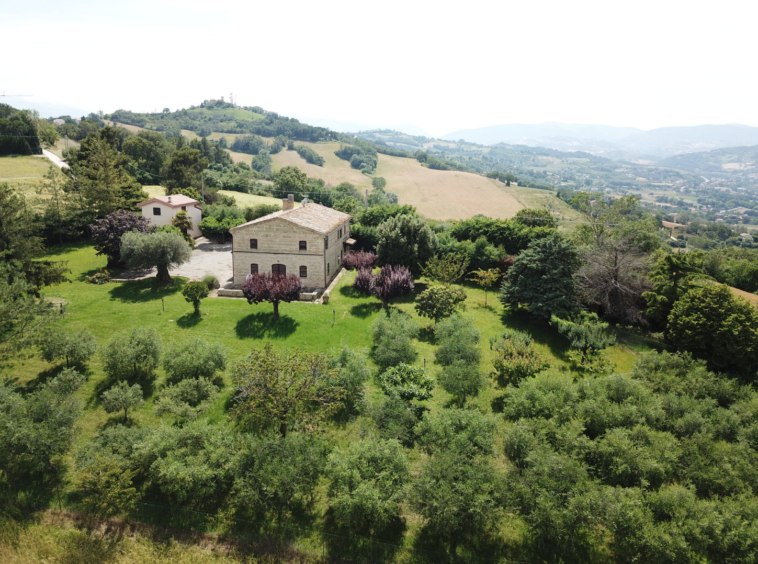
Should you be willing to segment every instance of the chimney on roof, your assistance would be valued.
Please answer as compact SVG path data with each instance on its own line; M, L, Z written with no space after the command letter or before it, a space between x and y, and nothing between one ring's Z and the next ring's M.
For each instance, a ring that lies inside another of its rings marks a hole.
M284 211L293 209L294 207L294 195L289 193L288 198L282 200L282 208Z
M171 203L171 197L169 194L168 199L168 203Z

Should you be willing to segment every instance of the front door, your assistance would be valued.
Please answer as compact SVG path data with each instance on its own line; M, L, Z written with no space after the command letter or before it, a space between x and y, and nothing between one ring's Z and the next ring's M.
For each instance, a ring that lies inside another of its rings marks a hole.
M286 276L286 266L282 264L275 264L273 265L272 266L272 275Z

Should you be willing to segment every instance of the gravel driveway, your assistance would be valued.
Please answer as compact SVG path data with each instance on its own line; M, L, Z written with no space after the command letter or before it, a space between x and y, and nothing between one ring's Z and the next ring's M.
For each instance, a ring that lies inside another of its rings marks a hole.
M222 287L233 280L232 243L223 244L213 243L203 236L196 240L196 248L192 252L190 261L176 268L170 270L170 275L184 277L194 280L199 280L208 275L213 275L217 277ZM140 279L156 275L156 268L149 271L143 271L123 273L120 279Z

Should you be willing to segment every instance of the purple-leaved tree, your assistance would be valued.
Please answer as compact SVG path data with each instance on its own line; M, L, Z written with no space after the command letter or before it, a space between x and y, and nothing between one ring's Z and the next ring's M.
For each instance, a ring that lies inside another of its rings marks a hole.
M412 275L408 268L401 266L384 265L376 276L367 268L361 268L353 283L353 288L367 295L373 295L381 300L384 308L387 309L391 301L395 299L412 293L414 289L414 283Z
M92 239L94 240L97 255L106 255L108 259L107 267L112 268L122 266L120 249L121 245L121 238L124 234L135 230L141 233L152 233L156 229L147 219L129 211L120 210L109 214L102 219L97 220L90 226Z
M269 302L273 304L274 308L274 319L279 320L279 313L278 309L280 301L287 303L298 300L302 289L302 283L298 276L291 274L287 276L283 276L275 274L265 273L261 274L249 274L242 286L242 292L250 304L256 304L264 302Z

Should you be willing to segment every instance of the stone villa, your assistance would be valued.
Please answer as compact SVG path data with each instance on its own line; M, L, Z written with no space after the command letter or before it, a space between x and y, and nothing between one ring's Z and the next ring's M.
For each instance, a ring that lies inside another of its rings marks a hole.
M233 276L234 286L240 286L248 274L269 272L284 275L294 274L300 277L304 288L312 290L327 288L339 270L344 252L356 242L350 238L350 215L321 205L304 201L300 207L294 207L293 195L283 201L282 210L235 227L230 230L233 238Z

